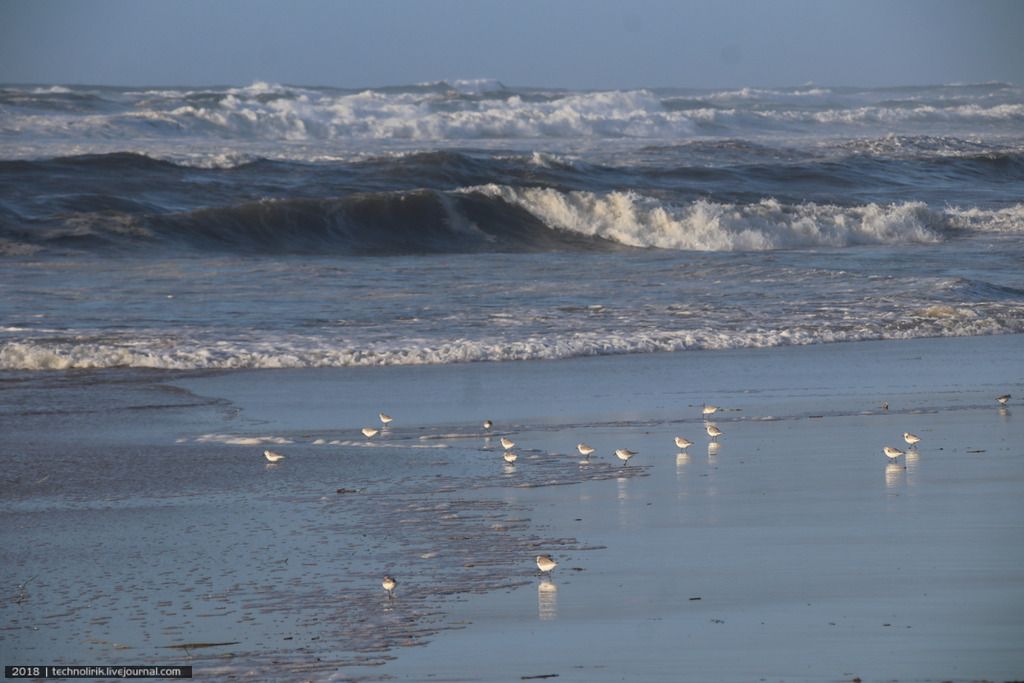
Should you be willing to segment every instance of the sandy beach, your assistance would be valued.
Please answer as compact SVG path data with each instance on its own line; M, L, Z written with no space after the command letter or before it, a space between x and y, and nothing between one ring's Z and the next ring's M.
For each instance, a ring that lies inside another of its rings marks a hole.
M1015 405L1024 380L1020 335L585 358L540 362L375 368L243 371L218 374L118 371L4 377L2 531L5 599L0 607L0 648L5 663L191 663L205 680L432 680L500 681L557 674L559 680L1009 680L1024 677L1024 503L1024 428ZM719 447L710 447L700 411L704 402L718 405ZM918 434L922 442L894 465L886 462L884 444L906 449L902 432ZM386 433L368 441L358 429L376 423L378 410L396 416ZM500 461L499 433L515 440L519 459L513 468ZM559 563L549 580L539 576L532 557L549 552ZM598 449L587 465L574 450L581 440ZM385 573L399 580L393 600L379 586ZM639 452L626 468L612 454L617 447ZM264 447L286 454L277 466L262 459ZM695 442L683 453L672 442L677 434ZM994 400L1006 392L1015 396L1004 410Z

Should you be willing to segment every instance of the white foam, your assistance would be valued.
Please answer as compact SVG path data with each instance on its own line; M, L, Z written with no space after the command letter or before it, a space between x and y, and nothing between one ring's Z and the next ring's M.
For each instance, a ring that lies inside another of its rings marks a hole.
M700 99L721 100L730 100L734 99L747 100L770 98L775 99L791 97L796 98L821 97L832 94L832 89L808 86L806 87L784 90L746 87L734 90L716 91L705 96Z
M68 94L72 92L71 88L57 85L44 87L35 87L29 91L33 94Z
M501 92L506 90L505 86L499 81L495 79L485 78L479 78L477 79L459 79L447 82L452 88L461 94L468 95L480 95L488 93L492 93Z
M834 319L822 314L810 317L797 312L791 318L754 321L738 327L734 320L720 326L713 313L681 318L680 326L667 329L643 329L624 319L621 328L569 332L525 333L519 337L492 337L362 343L357 347L321 338L203 343L181 340L170 349L162 340L135 340L125 345L36 342L13 342L0 345L0 370L53 370L120 367L187 369L350 367L444 364L471 362L558 359L571 357L707 349L755 348L866 340L1024 333L1024 308L1020 304L987 302L976 304L927 304L915 309L865 311L852 318L847 310L836 310ZM329 442L334 445L361 445L364 440ZM240 436L206 435L211 440Z
M834 126L861 126L873 124L888 126L913 123L934 123L969 124L973 122L1018 122L1024 120L1024 104L1001 103L989 106L971 104L942 107L927 105L907 107L879 106L875 105L844 108L832 108L818 111L803 109L770 109L760 110L734 107L730 108L700 107L682 110L679 113L693 120L708 123L736 125L767 124L771 126L801 124L822 124Z
M282 437L268 436L246 436L223 434L208 434L199 436L194 440L198 443L220 443L230 445L251 446L264 445L268 444L273 445L284 445L294 443L290 440Z
M1001 209L982 209L974 207L966 209L962 209L955 207L948 207L943 211L950 219L953 224L960 228L985 232L1024 233L1024 204L1017 204Z
M699 200L686 205L674 205L634 192L611 192L603 194L582 191L562 192L548 188L519 188L492 184L461 189L462 192L475 192L498 198L527 210L550 227L608 239L628 246L707 251L763 250L822 246L835 247L863 244L931 243L942 241L943 231L949 227L950 217L919 202L884 205L872 204L850 207L813 204L785 205L769 197L749 206Z
M354 93L292 88L259 82L246 87L204 94L221 95L219 100L198 106L190 98L194 93L170 90L157 93L161 106L136 106L114 114L12 114L4 125L17 133L97 139L151 137L156 133L177 138L192 135L293 142L324 140L408 140L613 137L665 137L691 134L693 128L686 115L665 111L658 96L647 90L571 93L538 101L525 100L519 95L510 96L496 80L455 81L451 86L458 93L477 95L480 99L449 106L435 106L448 101L447 94L367 91Z
M815 86L682 93L641 89L609 91L523 91L507 88L494 79L466 79L428 84L439 87L351 91L323 88L303 88L259 81L243 87L130 91L53 87L52 92L86 92L103 100L107 106L74 111L11 106L0 119L0 157L33 158L134 150L147 155L203 166L224 167L237 163L225 153L311 161L344 157L358 150L464 144L506 146L509 140L526 140L560 153L594 141L660 140L674 143L708 133L718 136L803 136L884 135L893 131L917 135L923 131L976 135L980 129L1017 138L1024 113L1019 87L976 86L956 94L941 86L905 93L833 90ZM196 160L212 149L210 162Z

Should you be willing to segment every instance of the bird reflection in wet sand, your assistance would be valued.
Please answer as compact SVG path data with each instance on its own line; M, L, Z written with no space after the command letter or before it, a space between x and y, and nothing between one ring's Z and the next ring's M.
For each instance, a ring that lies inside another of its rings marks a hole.
M679 452L676 456L676 472L677 478L681 478L685 472L686 466L690 463L691 457L688 452Z
M885 475L886 488L894 488L900 484L906 471L906 467L893 462L886 464Z
M920 456L917 450L912 448L906 451L904 457L904 469L908 471L911 475L917 470L918 463L919 465Z
M717 455L721 445L717 442L711 441L708 445L708 455L711 456Z
M544 578L538 585L538 615L540 620L545 621L557 619L557 586L550 579Z

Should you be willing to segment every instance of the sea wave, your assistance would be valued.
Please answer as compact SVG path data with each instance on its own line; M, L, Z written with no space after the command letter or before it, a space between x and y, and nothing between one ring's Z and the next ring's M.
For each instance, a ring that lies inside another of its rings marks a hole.
M525 210L552 228L606 239L627 246L706 251L740 251L819 247L837 247L866 244L931 243L942 241L954 225L947 213L930 209L921 202L908 202L886 206L876 204L848 207L807 203L787 206L770 197L749 205L729 204L703 200L677 206L632 191L601 194L583 191L561 192L547 188L527 188L487 185L462 190L497 198ZM1019 205L1013 213L1016 219L1021 218ZM984 215L978 214L976 224L984 223Z
M381 141L418 142L503 140L684 139L708 133L742 135L778 132L816 134L821 131L933 124L1019 128L1024 112L1017 90L988 84L950 96L948 87L936 87L921 94L863 90L854 92L820 87L677 92L654 89L587 91L551 91L507 87L494 79L452 80L410 86L353 90L288 86L263 82L231 88L130 90L106 88L0 89L0 140L65 139L81 144L90 141L137 139L151 144L190 141L275 142L279 143Z
M1024 232L1024 204L997 209L946 207L938 210L920 202L844 206L808 202L789 204L769 197L748 204L705 200L673 202L632 191L596 192L489 184L465 187L449 192L430 190L355 193L334 199L301 198L269 199L226 206L165 213L145 213L145 205L103 196L91 197L92 211L70 211L45 221L24 221L12 215L0 222L0 239L7 254L25 253L42 248L109 252L130 249L194 249L225 253L379 255L450 253L604 250L619 248L646 248L699 251L743 251L942 242L962 232Z
M490 88L487 82L458 82L445 92L396 92L373 90L345 94L326 90L296 90L268 84L205 94L173 92L155 93L140 106L120 107L109 113L91 109L76 115L62 113L42 114L36 111L10 112L0 126L0 135L70 137L80 140L94 138L157 136L180 139L190 137L297 142L313 140L453 140L606 137L658 137L687 136L694 130L686 115L665 110L659 97L648 90L563 93L556 97L533 97ZM6 100L19 101L9 94Z
M206 344L179 338L127 338L122 341L25 340L0 343L0 370L23 371L115 368L124 367L180 370L391 366L562 359L576 357L677 351L758 348L854 341L1024 333L1024 314L1019 305L982 304L926 305L917 310L893 312L876 320L846 321L795 321L788 326L733 329L702 325L686 329L666 330L644 330L630 329L538 335L515 339L492 338L435 340L429 343L409 340L405 346L376 343L353 345L317 338L301 339L286 337L256 341L221 341Z

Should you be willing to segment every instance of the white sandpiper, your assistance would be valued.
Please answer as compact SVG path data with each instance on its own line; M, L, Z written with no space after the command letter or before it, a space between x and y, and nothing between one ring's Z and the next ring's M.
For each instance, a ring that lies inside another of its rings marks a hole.
M590 459L589 458L595 450L594 448L584 443L577 444L577 449L580 454L586 458Z
M626 465L630 459L638 453L627 449L616 449L615 454L619 459L623 461L623 465Z
M912 434L906 431L903 435L905 442L912 447L916 446L921 440L919 436Z
M369 439L377 435L380 430L376 428L369 427L365 427L360 430L364 436Z
M676 446L680 449L686 450L685 449L692 445L692 442L682 437L677 436L674 441Z
M501 437L500 442L502 446L505 450L509 450L515 446L515 442L505 437Z
M708 423L706 426L706 431L709 437L715 440L724 433L713 423Z
M557 562L549 555L538 555L536 558L536 563L540 571L550 574L551 571L557 566Z
M905 455L905 452L897 448L889 446L884 446L883 449L884 454L891 460L894 461L900 457Z
M511 464L515 462L518 458L517 454L511 451L505 451L503 454L503 458L505 462Z
M1011 398L1011 394L1007 394L996 397L996 400L999 404L1005 406Z
M388 593L389 599L393 598L393 592L397 585L397 581L393 577L389 576L385 576L382 582L382 586Z
M271 450L264 450L263 454L267 460L271 463L276 463L284 458L285 456L279 453L275 452Z
M702 415L709 415L713 414L719 410L717 406L705 404L702 409Z
M493 422L492 421L488 419L483 422L483 428L486 430L491 430L493 426Z
M390 416L383 413L379 413L379 418L382 424L382 425L386 426L393 421L393 417Z

